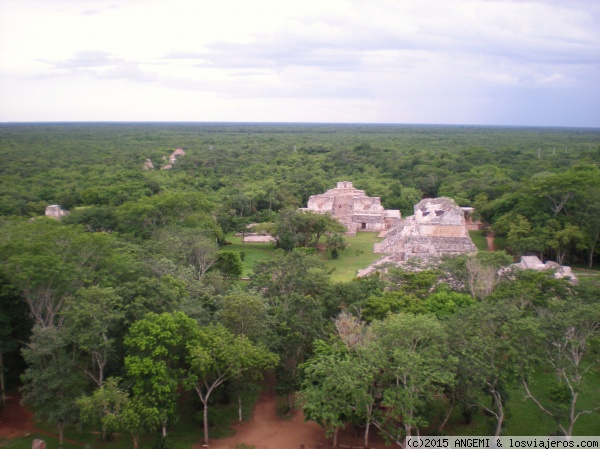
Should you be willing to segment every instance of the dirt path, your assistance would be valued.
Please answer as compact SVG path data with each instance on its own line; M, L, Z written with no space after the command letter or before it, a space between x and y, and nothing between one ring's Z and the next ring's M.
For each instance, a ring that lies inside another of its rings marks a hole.
M488 249L488 251L496 251L496 246L495 248L494 240L495 234L492 232L490 232L486 237Z
M282 420L277 416L275 395L272 384L267 390L262 392L249 422L233 425L236 432L234 436L218 440L211 440L209 447L213 449L234 449L239 444L253 445L257 449L265 449L300 448L300 444L304 444L307 448L325 440L323 428L314 423L304 423L302 414L298 412L291 420ZM193 449L201 449L203 444L196 444Z
M10 439L23 437L27 437L33 433L45 435L54 438L58 440L58 435L53 433L44 431L35 427L33 420L33 414L20 403L21 399L21 395L17 393L8 397L5 407L0 412L0 438L8 438ZM64 438L64 441L79 446L92 447L81 442Z
M7 401L5 407L0 412L0 437L9 438L15 438L27 435L34 431L33 416L25 407L20 404L20 395L18 393L7 397Z
M255 449L300 449L302 444L307 449L313 449L317 446L325 448L330 447L332 439L325 438L325 430L313 422L305 422L301 411L296 411L291 420L284 420L278 417L276 410L276 398L273 388L273 381L267 380L268 390L262 392L257 403L250 421L232 426L236 431L235 436L217 440L210 440L209 449L235 449L237 444L244 444L255 447ZM362 447L363 437L355 434L352 429L339 432L338 444L357 447ZM373 437L370 442L370 449L382 449L387 446L372 431ZM194 449L203 449L202 443L194 444Z

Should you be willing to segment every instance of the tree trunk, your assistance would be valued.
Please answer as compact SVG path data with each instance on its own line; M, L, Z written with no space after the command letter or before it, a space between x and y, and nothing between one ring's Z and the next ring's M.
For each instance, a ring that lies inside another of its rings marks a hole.
M59 441L59 447L63 448L63 433L64 425L63 423L59 423L58 425Z
M365 434L364 439L364 447L367 448L369 447L369 434L370 424L370 420L368 420L366 424Z
M241 394L238 394L238 415L239 423L242 423L242 403Z
M209 436L208 427L208 401L211 393L213 389L219 386L222 383L220 382L214 384L207 389L206 395L203 396L201 387L198 384L195 389L204 407L203 412L203 418L204 440L204 446L208 447Z
M203 401L204 408L203 412L204 438L204 444L207 448L208 446L208 405L207 401Z
M167 434L167 422L165 419L162 424L162 437L165 438Z
M455 403L454 399L453 399L445 415L443 420L438 428L438 432L441 432L448 421L453 410Z
M497 427L496 425L495 435L493 435L497 437L500 436L501 431L504 417L504 413L500 413L497 420Z
M132 434L133 449L138 449L139 435L137 434Z
M595 239L594 239L590 249L589 256L589 268L592 269L593 263L593 257L595 248L598 238L598 236L597 235Z
M575 415L575 408L578 396L578 393L574 391L572 394L570 411L569 416L569 426L568 431L566 434L569 438L572 434L573 428L576 420Z
M339 427L336 427L334 432L333 441L333 446L334 448L337 447L337 443L338 433Z

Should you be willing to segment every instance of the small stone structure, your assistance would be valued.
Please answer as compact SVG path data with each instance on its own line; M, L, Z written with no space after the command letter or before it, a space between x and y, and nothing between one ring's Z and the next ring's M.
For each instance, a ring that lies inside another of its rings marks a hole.
M154 169L154 166L151 160L150 159L146 159L144 163L143 168L145 170L150 170Z
M177 148L169 157L169 161L170 159L171 164L175 163L178 157L181 156L185 156L185 154L186 154L184 150L180 148Z
M243 236L243 242L246 243L266 243L275 242L275 238L270 235L250 234L246 234L244 235Z
M168 159L170 163L162 166L160 170L165 170L172 169L176 161L179 156L185 156L186 154L184 150L180 148L178 148L172 153L171 154ZM166 156L163 156L163 160L167 160Z
M570 267L561 265L552 261L548 261L544 263L536 256L522 256L521 261L513 266L522 269L530 269L538 271L555 270L554 277L558 279L569 278L570 282L575 284L578 283L578 279L573 273Z
M307 207L300 210L324 214L330 214L344 225L347 229L347 235L352 236L358 231L380 231L392 228L393 225L400 221L400 210L384 210L379 197L368 197L363 190L354 189L352 182L344 181L337 183L337 187L329 190L323 194L313 195L309 198Z
M44 440L38 439L34 439L32 443L32 449L46 449L46 444Z
M60 205L48 205L45 210L45 215L49 217L58 219L64 216L69 214L69 211L62 209Z

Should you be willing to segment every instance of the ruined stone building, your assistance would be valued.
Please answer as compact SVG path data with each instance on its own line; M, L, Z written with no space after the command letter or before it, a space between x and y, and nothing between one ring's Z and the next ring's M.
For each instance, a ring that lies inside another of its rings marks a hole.
M363 190L354 189L352 182L344 181L337 183L337 187L329 190L323 194L313 195L309 198L307 208L302 208L301 210L324 214L330 214L343 224L347 229L347 235L352 236L358 231L380 231L392 228L392 226L400 221L400 210L384 210L379 197L368 197Z
M374 252L385 254L382 258L378 260L365 269L358 272L358 277L365 276L383 268L387 265L401 265L409 259L418 258L425 260L446 255L473 253L477 250L468 233L465 218L465 213L451 198L441 197L439 198L422 200L414 208L414 214L398 222L387 234L384 240L374 245Z
M445 254L459 254L476 252L477 250L468 233L464 211L451 198L441 197L439 198L422 200L414 208L414 214L401 221L388 232L383 242L375 245L374 252L379 253L391 253L396 255L398 259L405 260L415 257L425 258L430 257L439 257Z
M438 257L445 254L459 254L477 251L469 236L465 220L464 213L451 198L439 198L422 200L414 208L414 214L399 222L387 233L385 238L381 243L375 244L374 253L394 254L396 259L401 261L416 257L426 258L431 257Z
M518 263L511 266L522 269L529 269L539 271L554 271L553 277L559 279L567 278L572 284L578 284L578 279L572 271L571 267L561 265L552 261L548 261L544 263L536 256L522 256L521 261Z
M45 210L45 216L58 219L64 216L69 214L69 211L62 209L60 205L48 205Z
M184 150L180 148L177 148L169 157L169 161L170 159L171 164L174 164L179 156L185 156L185 154L186 154Z

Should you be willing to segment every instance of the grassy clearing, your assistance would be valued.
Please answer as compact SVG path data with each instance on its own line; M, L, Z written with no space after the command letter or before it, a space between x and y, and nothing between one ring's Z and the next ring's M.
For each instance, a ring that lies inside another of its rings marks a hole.
M487 240L483 230L479 230L475 231L469 231L469 234L473 242L479 251L488 251ZM506 250L506 238L504 237L494 236L494 245L496 250Z
M366 268L370 264L380 258L382 255L373 253L373 244L383 240L377 237L378 232L359 232L353 237L346 237L346 240L349 245L345 251L341 252L339 259L332 259L330 255L323 253L324 258L327 266L334 269L332 276L333 282L346 282L351 280L356 277L357 270Z
M506 237L495 236L494 239L494 243L496 250L500 251L501 250L506 250L507 246L507 244Z
M358 270L366 268L369 264L380 258L381 255L373 254L373 244L382 240L377 237L378 233L370 232L360 232L355 236L345 238L349 246L345 251L340 252L340 257L337 259L332 259L329 253L323 252L319 252L328 267L334 270L332 274L332 280L335 282L343 282L352 280L355 277ZM226 249L245 253L244 268L242 277L247 277L252 273L254 265L257 261L265 257L271 257L275 250L275 245L272 243L250 243L242 244L241 237L231 235L227 235L226 240L232 244L226 246ZM324 237L320 240L324 241Z
M242 243L242 236L226 235L226 240L232 244L227 246L223 249L245 253L244 262L244 267L242 277L247 277L252 273L255 262L265 257L270 257L275 250L275 243Z
M488 249L487 240L485 236L483 235L483 231L479 230L475 231L468 231L471 239L479 251L487 251Z
M558 431L558 427L553 419L540 411L538 407L530 400L524 400L524 394L522 389L515 387L509 391L509 401L507 405L507 415L502 435L512 436L549 435L554 432ZM448 424L444 430L450 435L463 436L470 436L493 435L495 420L487 417L480 411L475 414L470 424L465 424L459 410L454 410ZM587 385L584 394L580 395L578 402L578 410L594 408L600 401L600 371L597 369L586 374ZM579 418L574 427L574 435L600 435L600 416L597 412L592 414L583 415ZM534 395L538 394L542 401L547 403L547 396L543 394L550 386L554 378L552 374L544 372L538 372L533 377L532 391Z

